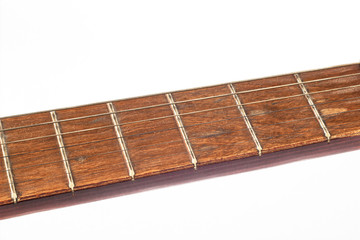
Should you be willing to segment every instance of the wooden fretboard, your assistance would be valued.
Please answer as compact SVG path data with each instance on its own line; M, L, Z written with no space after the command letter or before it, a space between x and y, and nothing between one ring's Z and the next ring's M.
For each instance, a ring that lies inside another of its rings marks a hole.
M268 153L307 145L347 137L360 135L360 63L338 67L247 81L131 99L111 101L103 103L18 116L0 118L0 205L6 204L131 180L189 168L200 168L205 165L244 158Z

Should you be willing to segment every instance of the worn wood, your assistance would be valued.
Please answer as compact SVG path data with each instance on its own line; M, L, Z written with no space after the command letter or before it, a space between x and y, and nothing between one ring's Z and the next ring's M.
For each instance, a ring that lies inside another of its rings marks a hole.
M355 75L357 76L342 77L329 81L308 83L306 85L310 92L324 91L335 88L340 88L349 87L347 89L316 94L313 95L314 101L323 116L326 123L333 138L338 138L358 135L360 131L360 86L356 87L351 87L352 86L360 84L360 75ZM311 71L306 73L302 73L301 76L305 82L320 78L351 74L359 72L359 65L355 63L355 65L340 67L333 69L327 69L323 71Z
M298 85L292 85L284 87L253 92L243 93L237 94L243 103L245 108L264 149L264 153L272 152L322 141L326 140L323 135L322 131L318 124L310 107L304 96L283 99L250 104L249 103L272 99L289 97L303 94ZM297 83L293 75L286 75L284 76L267 78L255 81L234 84L236 91L238 92L270 87L275 86Z
M281 76L234 83L232 84L265 154L327 141L322 130L293 73ZM172 94L190 143L200 168L205 165L250 157L261 160L253 139L228 85L223 85L176 92ZM135 174L135 180L168 172L194 168L189 152L165 94L123 100L112 101ZM116 134L114 125L106 103L56 110L62 136L67 156L74 179L76 191L120 182L131 181L128 171L128 167ZM33 114L2 118L7 145L19 203L26 200L70 192L63 162L50 112L44 112ZM350 65L300 73L299 74L333 139L360 135L360 87L351 87L360 84L360 75L343 77L347 74L360 73L360 64ZM12 203L2 155L0 152L0 205ZM313 80L337 76L337 78L314 82ZM335 88L347 88L335 91L327 91Z

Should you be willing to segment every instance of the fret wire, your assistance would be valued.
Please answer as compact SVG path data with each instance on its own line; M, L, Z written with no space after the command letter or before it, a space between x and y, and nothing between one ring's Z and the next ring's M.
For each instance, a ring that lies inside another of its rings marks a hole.
M103 126L99 127L80 130L61 133L61 135L67 135L77 133L85 132L89 131L98 130L106 128L110 128L114 127L114 125L106 125L108 126ZM304 106L299 106L297 107L278 110L265 112L265 113L252 114L248 114L249 118L251 116L265 115L283 111L291 110L308 107L310 105L302 105ZM53 135L49 135L31 138L18 140L10 141L6 143L10 144L27 141L40 139L45 138L58 136L55 134ZM166 118L173 117L174 116L170 115L168 116L161 117L159 118L147 119L120 124L115 126L120 126L137 123L142 122L150 121L154 120L158 120ZM348 98L327 102L317 104L320 105L332 103L350 100L360 99L360 97L356 97L354 98ZM238 106L236 105L232 105L230 106L222 107L214 109L215 108L209 109L201 110L201 112L208 111L223 110L221 109L234 108ZM199 111L193 111L195 112L191 112L183 114L184 115L189 115L199 113ZM136 134L134 135L129 135L125 137L136 136ZM168 130L172 130L177 128L171 128ZM181 113L180 116L182 115Z
M289 83L291 84L286 84L269 87L243 91L236 92L236 94L240 94L271 89L279 88L296 85L299 85L299 83ZM312 80L305 82L305 84L306 84L323 81L327 81L339 78L345 78L360 75L360 73L353 73L355 74L350 74L331 77ZM204 100L216 98L228 96L230 96L233 94L220 94L222 95L218 95L200 98L186 100L180 101L175 102L175 104L186 103L188 102ZM135 111L152 108L167 106L169 106L169 103L166 103L162 104L154 105L142 107L117 111L114 113L119 113L131 111ZM99 114L89 115L80 117L65 119L58 121L60 122L73 121L78 120L95 117L110 115L110 113L101 113ZM54 122L45 122L43 123L35 124L31 125L9 128L1 130L0 131L7 131L20 129L24 128L40 126L45 125L51 124ZM260 102L246 103L247 104L253 104L262 102L261 100ZM310 94L320 93L322 92L314 92ZM359 85L354 85L354 87L358 86ZM237 82L240 83L242 82Z
M9 157L8 150L6 144L6 139L5 134L4 132L0 132L0 137L1 149L3 157L5 169L7 177L8 182L8 186L10 189L10 196L14 203L17 203L18 199L17 190L16 192L15 184L14 180L13 173ZM0 130L4 128L3 127L1 120L0 121Z
M313 101L311 96L310 96L308 91L304 84L304 83L299 74L294 74L294 76L296 80L299 84L300 89L301 89L313 112L319 124L323 131L325 136L328 140L330 143L331 135L327 127L318 110Z
M50 114L53 121L53 124L55 131L57 139L57 144L58 142L60 152L61 154L62 160L65 170L66 175L68 180L68 185L72 192L74 191L75 183L73 178L71 169L67 154L63 140L63 138L61 134L60 125L57 121L58 121L56 112L54 111L50 112Z
M309 117L307 118L306 118L291 120L283 122L264 125L265 126L280 125L278 124L294 122L304 120L313 119L316 117ZM138 147L134 147L133 149L140 149L145 147L158 145L171 143L174 142L179 142L183 140L175 140L173 141L165 142L161 143L146 145ZM54 161L52 162L39 164L27 166L28 167L14 168L15 169L21 169L35 166L39 166L48 164L62 162L60 161ZM327 115L327 116L332 117L334 117L342 113L352 112L357 111L359 111L360 109L356 109L354 110L346 111L338 113L332 114ZM88 157L92 157L97 155L101 155L116 152L120 152L123 150L117 150L119 151L114 151L98 154L88 156ZM267 140L275 137L288 136L290 135L288 134L279 134L281 135L276 135L269 138L264 138L264 140ZM227 134L244 131L248 129L246 128L243 129L234 131L225 134ZM114 139L109 139L97 141L95 142L101 142L109 140L116 140L116 138L112 138ZM245 143L249 141L247 140L244 140L236 143ZM339 125L337 126L345 126L350 124L352 123L348 123ZM268 130L256 130L259 132L265 132ZM309 129L318 129L318 127L312 127L310 128L306 128ZM192 139L202 138L200 137L192 137ZM75 160L78 158L71 158L68 160ZM74 146L70 146L70 147L79 146L77 145L72 145ZM293 138L292 134L289 139ZM25 155L26 153L22 154L18 154L21 155ZM80 145L83 145L88 143L84 143ZM335 116L330 116L330 115L334 115Z
M240 112L247 127L256 146L257 151L258 149L259 156L261 156L262 152L262 147L260 143L252 125L243 106L243 105L233 85L231 84L228 85L228 86L231 92L236 103L237 107Z
M112 103L110 101L107 105L108 109L111 114L111 117L119 144L122 151L122 154L125 160L128 170L129 175L132 179L133 181L135 178L135 173L131 160L123 134L119 124L119 120L115 112L115 109Z
M186 131L181 118L179 112L172 95L171 93L167 94L166 93L167 100L168 98L168 102L172 104L170 106L173 113L174 117L182 137L185 144L186 150L188 151L190 158L195 170L197 169L197 160L196 156L194 152Z

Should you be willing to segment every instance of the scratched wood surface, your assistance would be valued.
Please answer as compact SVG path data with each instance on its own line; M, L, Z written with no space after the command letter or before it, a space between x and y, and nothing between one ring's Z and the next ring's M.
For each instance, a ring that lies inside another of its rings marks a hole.
M120 182L131 181L125 155L127 153L135 172L135 179L194 167L189 152L189 144L195 155L198 167L209 164L259 155L259 149L245 122L245 117L240 111L229 84L215 86L175 92L171 93L187 136L188 143L181 133L178 122L165 94L116 101L112 101L127 150L121 146L106 102L92 105L56 110L65 150L75 185L74 191ZM234 89L262 149L263 154L326 141L328 140L293 73L281 76L231 83ZM0 118L11 165L11 170L19 202L67 192L71 192L53 121L49 111L26 115ZM299 73L301 79L333 139L360 135L360 64L354 64L332 68ZM0 150L0 205L11 204L14 200L11 196L4 160L4 154Z

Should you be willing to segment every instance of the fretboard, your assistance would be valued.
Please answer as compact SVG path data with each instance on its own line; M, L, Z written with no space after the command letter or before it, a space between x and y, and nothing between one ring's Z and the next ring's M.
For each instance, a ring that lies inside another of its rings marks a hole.
M260 159L265 154L321 142L331 141L335 139L360 135L360 64L343 66L221 85L122 100L110 101L102 103L4 118L0 118L0 205L10 204L27 200L127 181L135 181L140 178L192 168L196 169L206 165L256 156Z

